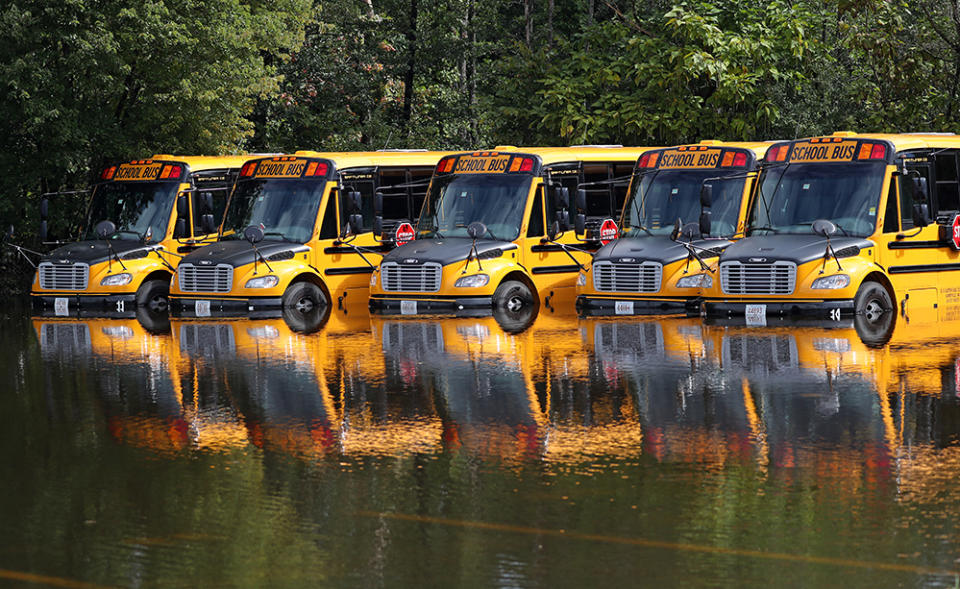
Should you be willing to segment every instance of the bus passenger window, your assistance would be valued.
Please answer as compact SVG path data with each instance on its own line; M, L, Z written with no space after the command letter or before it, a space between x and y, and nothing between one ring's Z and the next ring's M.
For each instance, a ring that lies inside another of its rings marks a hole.
M935 159L935 178L936 188L934 192L936 196L935 201L937 213L960 211L960 181L958 177L957 151L949 151L936 154Z
M543 198L543 184L537 190L535 199L532 208L528 225L527 237L539 237L544 235L544 221Z

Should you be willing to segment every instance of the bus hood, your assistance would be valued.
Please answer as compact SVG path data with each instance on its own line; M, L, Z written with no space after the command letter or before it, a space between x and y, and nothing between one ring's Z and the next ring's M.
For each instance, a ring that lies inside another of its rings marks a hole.
M648 260L665 265L688 258L688 248L666 236L648 236L623 238L614 241L599 249L593 258L594 263L603 261L617 263L638 264ZM733 242L723 239L716 239L704 240L700 239L690 242L703 259L714 258L721 251ZM711 250L715 253L702 250Z
M208 245L198 249L183 258L181 264L185 263L206 266L224 264L237 267L262 261L256 254L252 246L246 240L227 240ZM294 253L307 251L307 247L302 244L283 241L273 241L265 240L257 244L257 249L268 262L279 261L292 258Z
M41 262L48 262L56 264L63 264L84 263L90 265L98 264L112 258L115 253L123 259L130 259L143 256L124 256L136 250L147 252L158 247L154 245L147 245L138 240L109 240L112 251L104 240L88 240L68 244L55 249L41 258Z
M721 262L734 261L745 263L771 263L779 260L792 262L799 265L818 259L822 259L826 250L827 240L819 235L790 234L788 235L770 235L747 237L728 247L721 256ZM862 237L850 237L836 236L829 240L838 257L848 257L858 255L861 249L875 247L874 243Z
M443 238L441 239L427 239L413 241L395 249L383 257L383 262L394 262L400 264L421 264L431 262L446 265L465 260L472 250L473 241L468 238ZM476 245L478 254L481 260L499 257L505 251L516 249L517 245L511 242L488 240L477 240Z

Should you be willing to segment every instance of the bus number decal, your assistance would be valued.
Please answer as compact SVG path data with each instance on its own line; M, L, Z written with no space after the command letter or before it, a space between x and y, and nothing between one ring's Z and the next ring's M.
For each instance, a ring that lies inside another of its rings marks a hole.
M841 310L838 308L834 309L830 309L830 316L831 320L838 321L840 321L841 317Z

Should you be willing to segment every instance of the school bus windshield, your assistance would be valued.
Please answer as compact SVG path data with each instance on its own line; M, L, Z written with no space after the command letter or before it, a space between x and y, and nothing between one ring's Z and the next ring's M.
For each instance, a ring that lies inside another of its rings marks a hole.
M666 235L671 232L677 219L687 222L695 222L701 214L700 193L704 180L718 177L717 169L692 170L688 169L678 170L667 169L645 174L640 177L626 203L626 212L623 223L624 229L623 235L629 237L640 237L646 235ZM730 236L735 233L745 180L742 174L730 174L731 179L714 179L709 182L713 187L711 208L712 236Z
M424 210L418 225L418 232L424 237L468 237L467 228L469 224L479 221L488 227L485 237L499 240L512 241L518 237L532 177L528 175L500 174L477 174L459 175L435 177L429 189Z
M238 182L227 211L224 222L224 235L229 239L243 239L243 229L251 225L262 225L266 238L302 243L306 243L311 237L325 186L325 180L313 179L251 179Z
M867 163L799 163L769 167L763 170L760 177L760 186L751 215L749 234L784 233L810 233L813 220L828 219L837 226L839 234L864 237L873 233L885 170L884 162Z
M85 239L98 239L94 229L96 224L104 220L110 220L118 227L111 239L141 239L155 241L164 239L179 184L179 180L171 182L111 182L100 184L95 188L90 205L88 221L83 237Z

